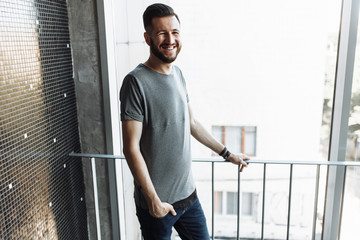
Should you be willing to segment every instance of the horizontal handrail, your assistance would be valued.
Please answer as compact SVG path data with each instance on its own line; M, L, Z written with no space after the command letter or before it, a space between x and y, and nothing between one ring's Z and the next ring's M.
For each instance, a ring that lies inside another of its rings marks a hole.
M283 164L306 165L317 165L340 166L360 166L360 162L342 161L337 162L323 161L311 161L289 160L267 160L253 159L249 159L251 160L246 160L247 163L252 164ZM124 155L99 154L79 153L75 153L73 152L68 155L74 157L94 158L113 159L125 159ZM211 158L193 158L192 161L195 162L216 162L230 163L225 161L224 162L223 158L218 157L215 157Z

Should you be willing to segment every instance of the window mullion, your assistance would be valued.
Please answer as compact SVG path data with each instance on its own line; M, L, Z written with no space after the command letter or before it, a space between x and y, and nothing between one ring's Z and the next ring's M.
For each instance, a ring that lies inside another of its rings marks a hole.
M355 54L357 33L359 5L359 0L344 0L342 5L341 24L339 42L334 97L332 121L330 141L329 161L345 161L345 156L349 114L350 110L351 92ZM324 213L323 232L322 239L334 240L338 238L340 230L341 208L342 191L344 178L344 168L340 167L331 167L328 171L327 181L326 198Z

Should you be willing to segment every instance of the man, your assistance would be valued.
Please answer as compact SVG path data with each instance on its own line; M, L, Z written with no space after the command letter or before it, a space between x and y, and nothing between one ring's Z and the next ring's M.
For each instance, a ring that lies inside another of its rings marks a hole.
M135 190L134 195L138 218L141 226L142 234L145 240L169 240L173 226L182 239L196 239L200 240L209 239L209 235L204 214L196 194L196 190L191 171L190 134L203 144L219 154L232 163L247 166L247 156L231 154L222 144L215 140L195 118L190 106L184 79L179 68L173 64L182 47L180 36L180 20L171 7L163 4L153 4L146 9L143 16L145 30L144 37L146 42L150 47L150 56L144 64L140 64L125 77L120 93L122 126L124 147L123 151L135 181Z

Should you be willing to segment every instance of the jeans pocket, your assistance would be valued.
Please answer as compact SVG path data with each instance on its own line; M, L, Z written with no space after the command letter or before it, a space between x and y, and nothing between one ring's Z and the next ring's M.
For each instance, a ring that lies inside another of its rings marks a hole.
M171 219L172 216L173 218L173 216L169 211L165 216L161 217L153 217L152 215L152 219L153 218L156 220L161 221Z

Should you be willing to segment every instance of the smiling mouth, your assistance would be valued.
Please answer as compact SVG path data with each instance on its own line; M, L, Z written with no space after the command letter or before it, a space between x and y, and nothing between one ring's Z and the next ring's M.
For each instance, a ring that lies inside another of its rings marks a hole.
M172 45L173 46L165 45L161 47L166 50L172 50L176 48L176 46Z

